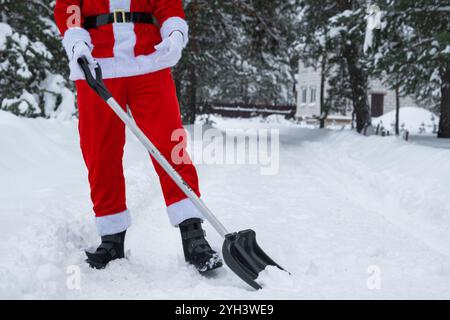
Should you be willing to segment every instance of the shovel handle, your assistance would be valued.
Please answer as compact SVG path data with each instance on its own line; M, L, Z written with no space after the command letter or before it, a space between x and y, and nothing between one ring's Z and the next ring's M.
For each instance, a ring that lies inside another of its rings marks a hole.
M113 96L106 87L103 81L102 72L101 67L97 64L94 70L95 72L95 78L91 71L89 63L86 57L82 56L77 61L85 76L87 82L90 87L105 101L109 100Z

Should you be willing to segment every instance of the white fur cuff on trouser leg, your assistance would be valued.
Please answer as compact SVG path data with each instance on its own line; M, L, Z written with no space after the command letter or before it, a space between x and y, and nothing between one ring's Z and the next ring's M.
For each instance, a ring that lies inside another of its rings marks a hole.
M204 217L194 204L190 199L185 199L183 200L171 205L167 208L167 212L171 223L174 227L178 227L179 224L188 219L195 218L199 218L204 220Z
M99 236L111 235L123 232L129 228L131 224L131 216L128 210L114 215L105 216L101 217L96 217L96 224Z

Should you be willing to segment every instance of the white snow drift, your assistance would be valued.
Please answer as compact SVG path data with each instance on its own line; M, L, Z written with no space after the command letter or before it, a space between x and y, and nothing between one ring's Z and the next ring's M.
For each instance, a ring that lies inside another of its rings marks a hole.
M278 262L291 272L292 276L273 269L264 272L260 279L266 289L255 292L225 268L214 277L205 279L184 263L178 231L169 226L158 181L147 155L137 141L130 136L126 148L125 164L129 207L133 215L134 224L128 233L126 260L113 262L105 271L93 271L85 265L83 250L98 244L89 198L86 173L79 150L76 121L69 121L21 119L0 111L0 298L30 298L91 299L95 298L146 299L223 299L374 298L450 298L450 150L412 145L395 138L363 137L348 131L324 131L303 129L280 122L261 125L280 128L280 173L274 176L262 176L256 166L199 166L204 199L231 230L256 229L260 244ZM261 126L258 122L232 120L231 127ZM208 236L218 249L222 241L208 225ZM216 124L221 130L228 127L227 120Z
M405 130L407 130L412 133L431 133L436 130L439 123L439 117L433 113L425 109L416 107L403 107L405 108L400 108L399 119L400 126ZM395 132L393 128L395 124L396 110L389 112L380 117L372 119L374 126L381 125L387 130L391 130L391 132Z

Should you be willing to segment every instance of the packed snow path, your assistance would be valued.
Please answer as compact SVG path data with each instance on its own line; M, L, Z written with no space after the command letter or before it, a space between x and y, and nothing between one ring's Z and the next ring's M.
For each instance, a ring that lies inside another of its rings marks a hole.
M291 272L292 277L273 269L264 273L261 280L266 288L256 293L226 268L213 278L203 278L183 262L179 231L169 226L158 181L147 155L137 141L129 135L125 158L128 204L133 216L133 225L127 236L128 259L112 263L105 271L90 270L84 262L84 249L98 244L88 193L86 173L78 147L76 122L19 119L4 112L0 112L0 271L0 298L28 298L93 299L97 298L142 299L259 299L362 298L376 299L395 298L450 298L450 150L409 144L393 138L363 137L349 131L325 131L304 129L283 123L270 125L253 122L232 120L219 122L218 127L274 127L280 129L280 169L278 175L262 176L258 166L198 166L205 201L231 231L252 228L257 232L259 243L274 259ZM80 289L67 288L67 282L74 267L81 271ZM208 237L218 250L222 239L207 225Z

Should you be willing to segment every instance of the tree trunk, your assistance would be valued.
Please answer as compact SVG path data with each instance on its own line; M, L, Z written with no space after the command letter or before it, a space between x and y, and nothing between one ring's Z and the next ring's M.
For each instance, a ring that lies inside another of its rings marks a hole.
M346 62L349 76L354 111L356 118L356 128L358 133L363 133L363 131L371 121L367 96L368 78L365 71L361 66L362 44L357 41L345 38L342 39L343 43L343 57ZM358 2L355 0L336 0L336 6L339 12L343 12L347 10L352 10Z
M188 76L187 99L186 112L184 113L183 122L186 124L194 124L195 122L197 107L198 99L197 95L198 89L198 80L196 66L195 64L196 60L195 60L189 64L187 68L188 70ZM195 26L197 26L198 20L198 0L193 0L191 4L192 6L192 16L190 34L190 47L192 55L196 55L198 51L198 47L196 30Z
M347 65L349 75L351 90L353 105L356 118L356 128L358 133L362 133L365 128L370 122L370 118L369 107L367 99L367 77L364 71L360 66L359 60L360 58L358 47L356 44L351 43L346 45L345 44L344 55Z
M325 55L322 59L321 69L321 73L320 94L320 123L320 128L323 129L325 128L325 122L328 115L328 110L326 110L325 101L325 92L326 70L326 57Z
M439 127L438 138L450 138L450 67L445 72L442 79L442 84L441 93L442 91L441 100L441 110Z
M395 91L396 97L396 114L395 129L395 133L398 137L400 134L400 98L399 89L397 86Z
M189 67L189 78L188 83L189 83L187 95L188 95L187 110L185 111L187 111L183 120L185 124L193 124L195 123L197 107L197 91L198 81L196 71L194 66Z

